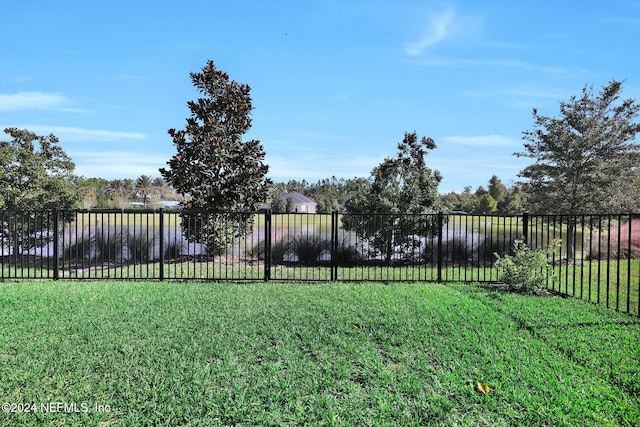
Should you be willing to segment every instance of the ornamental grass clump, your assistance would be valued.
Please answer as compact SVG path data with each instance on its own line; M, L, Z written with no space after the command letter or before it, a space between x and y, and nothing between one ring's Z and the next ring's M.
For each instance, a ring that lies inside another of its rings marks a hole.
M548 282L557 280L552 266L548 261L548 255L553 254L560 244L560 240L554 240L546 250L539 249L535 251L529 247L521 240L515 240L513 247L513 255L506 255L502 257L497 253L494 254L497 260L495 265L498 269L498 279L508 285L511 290L527 293L535 293L547 288Z

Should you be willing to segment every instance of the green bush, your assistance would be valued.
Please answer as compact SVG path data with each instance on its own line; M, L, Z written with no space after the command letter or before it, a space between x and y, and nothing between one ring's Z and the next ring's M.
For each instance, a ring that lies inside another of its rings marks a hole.
M136 230L130 230L127 235L126 239L128 258L129 261L135 263L143 263L151 261L152 255L152 250L155 244L157 237L155 234L148 235L141 232L136 233Z
M340 241L339 241L337 246L332 253L332 257L331 261L338 265L345 266L350 266L358 264L362 259L360 252L354 247L344 238Z
M95 233L95 256L96 262L117 262L121 261L123 244L122 232L118 230L110 230L109 227Z
M321 254L326 250L330 248L329 242L325 239L318 235L312 234L307 234L305 235L298 235L293 238L292 244L293 252L297 255L299 263L308 264L314 264L319 261Z
M462 264L473 260L473 248L466 239L461 239L455 238L443 243L444 255L445 260L449 262L458 263Z
M290 249L291 243L289 238L287 236L276 239L273 239L271 243L271 262L278 264L284 262L286 256ZM262 240L252 246L247 253L248 256L255 257L260 260L265 260L265 241Z
M498 278L503 282L508 285L511 290L515 290L527 293L533 293L546 288L549 280L555 281L557 279L552 267L548 262L547 256L555 252L560 244L560 240L554 240L546 250L533 250L526 245L523 240L515 240L513 247L513 255L507 255L502 257L497 253L495 253L496 260L496 266L499 271Z
M490 264L494 261L496 253L502 256L510 253L514 245L514 240L509 237L502 238L497 236L489 236L482 241L478 248L478 258L484 265Z
M169 242L165 240L164 245L164 256L165 260L176 260L182 256L183 252L183 245L175 241Z
M74 264L84 265L90 261L94 240L88 235L83 232L80 236L75 236L70 234L63 240L63 259L70 264Z

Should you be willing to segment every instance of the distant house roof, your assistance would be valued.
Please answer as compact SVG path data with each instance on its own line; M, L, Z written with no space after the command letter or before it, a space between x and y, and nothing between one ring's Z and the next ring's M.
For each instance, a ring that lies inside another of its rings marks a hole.
M306 203L310 204L312 203L316 203L315 201L304 195L298 192L292 192L285 194L282 198L282 199L285 203L290 198L292 203Z

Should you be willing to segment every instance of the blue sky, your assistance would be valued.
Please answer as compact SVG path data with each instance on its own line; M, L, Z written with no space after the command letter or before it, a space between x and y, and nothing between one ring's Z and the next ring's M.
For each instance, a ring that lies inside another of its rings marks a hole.
M579 93L586 83L598 89L612 79L626 79L624 97L640 98L637 46L640 36L640 1L549 0L499 1L326 0L306 1L119 1L6 1L0 7L0 127L27 128L39 134L54 133L76 164L76 172L87 177L132 178L145 174L155 177L175 151L166 129L183 127L189 112L185 104L198 96L188 77L211 59L235 81L251 85L254 109L252 130L245 137L262 141L273 180L365 177L386 156L393 156L406 130L434 138L438 148L428 155L427 164L444 176L440 192L461 191L466 186L485 185L494 173L509 185L529 160L515 158L511 153L522 150L522 132L533 128L532 108L546 115L557 115L559 102Z

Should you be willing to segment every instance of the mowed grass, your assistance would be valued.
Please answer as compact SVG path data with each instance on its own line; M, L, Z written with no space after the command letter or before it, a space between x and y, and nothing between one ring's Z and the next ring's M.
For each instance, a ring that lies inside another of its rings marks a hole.
M577 425L640 425L640 320L587 302L567 298L524 296L467 284L399 283L245 284L205 283L31 281L0 284L0 402L37 404L35 413L2 412L0 425L150 425L214 426L219 425ZM475 390L478 381L492 389L486 395ZM41 405L53 404L62 411L45 413Z

